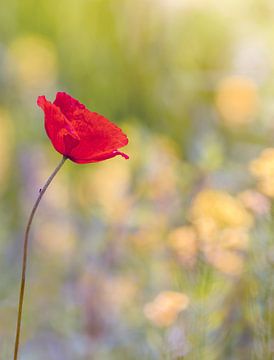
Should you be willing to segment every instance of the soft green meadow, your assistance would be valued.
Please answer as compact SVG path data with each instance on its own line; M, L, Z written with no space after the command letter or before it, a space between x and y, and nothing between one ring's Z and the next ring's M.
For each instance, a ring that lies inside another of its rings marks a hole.
M95 164L78 165L67 161L43 199L32 228L20 354L22 360L147 360L170 359L203 360L271 360L274 355L274 275L274 207L274 6L271 0L79 0L0 0L0 359L12 359L16 320L24 226L40 188L60 160L44 131L43 116L36 104L38 94L54 100L56 91L65 91L122 127L129 137L129 145L122 149L131 157L128 161L118 158Z

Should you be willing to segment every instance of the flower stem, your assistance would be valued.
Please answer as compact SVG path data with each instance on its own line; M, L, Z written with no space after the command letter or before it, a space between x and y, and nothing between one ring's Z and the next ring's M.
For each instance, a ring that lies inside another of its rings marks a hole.
M40 189L38 197L33 207L29 217L25 232L24 240L23 257L22 261L21 280L19 300L18 307L17 324L16 331L16 336L14 350L14 360L17 360L18 355L20 335L21 323L23 305L24 295L26 276L27 260L28 244L29 234L33 218L40 202L43 196L51 182L62 166L67 158L64 155L61 161L53 172L48 179L42 189Z

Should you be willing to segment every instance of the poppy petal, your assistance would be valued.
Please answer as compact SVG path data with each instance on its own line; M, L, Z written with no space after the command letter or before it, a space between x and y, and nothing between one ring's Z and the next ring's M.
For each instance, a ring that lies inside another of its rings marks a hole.
M127 137L120 128L98 113L89 111L86 107L77 100L73 98L65 92L57 92L55 100L53 104L48 101L43 97L38 97L38 105L45 111L45 124L47 133L51 140L56 150L68 157L73 161L79 163L85 163L101 161L119 155L128 158L126 154L119 152L118 149L128 144Z
M60 108L61 112L65 115L68 121L70 121L74 119L74 114L82 110L86 109L86 107L77 100L72 97L68 94L64 92L57 92L56 97L56 98L53 103L55 105Z
M125 158L125 159L129 159L129 156L126 154L122 152L118 151L114 151L112 152L97 154L93 155L93 157L88 159L86 157L85 159L77 158L70 157L71 160L75 162L80 164L89 163L98 162L112 158L119 155Z
M71 151L72 147L75 147L79 142L79 137L60 110L60 109L46 99L45 96L38 96L37 103L40 108L42 108L45 114L45 128L46 132L52 143L55 149L61 154L66 155Z

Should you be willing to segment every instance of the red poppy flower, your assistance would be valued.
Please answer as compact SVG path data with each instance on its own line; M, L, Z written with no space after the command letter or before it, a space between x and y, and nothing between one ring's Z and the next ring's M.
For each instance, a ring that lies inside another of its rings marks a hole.
M128 156L117 149L127 145L128 141L127 137L120 128L98 113L89 111L84 105L64 92L58 92L55 101L52 103L43 96L39 96L37 100L37 105L43 109L45 116L45 127L47 134L56 150L76 163L88 163L102 161L120 155L128 160Z

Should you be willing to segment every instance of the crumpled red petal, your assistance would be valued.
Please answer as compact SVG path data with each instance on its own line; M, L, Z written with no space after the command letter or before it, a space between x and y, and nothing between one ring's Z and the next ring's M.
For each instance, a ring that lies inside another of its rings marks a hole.
M73 128L62 113L59 108L53 105L53 104L46 100L45 96L39 96L37 100L38 106L42 108L45 114L45 129L47 134L56 150L62 154L65 155L71 151L80 141L79 137Z
M44 96L39 97L37 103L44 110L45 116L45 125L46 131L56 150L68 157L73 161L77 163L83 163L96 162L108 159L118 155L128 158L128 156L117 149L127 145L128 141L127 137L120 128L98 113L89 111L84 105L64 92L58 92L55 101L52 103L46 100Z

